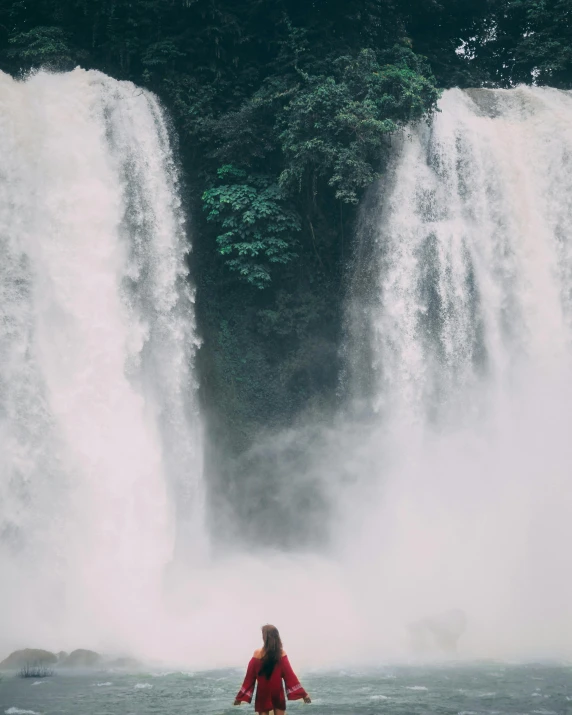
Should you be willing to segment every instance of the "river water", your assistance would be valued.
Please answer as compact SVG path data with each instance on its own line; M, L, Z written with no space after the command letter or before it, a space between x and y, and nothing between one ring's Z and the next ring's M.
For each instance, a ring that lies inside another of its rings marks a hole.
M570 666L554 664L510 665L494 662L460 665L388 667L374 671L339 671L299 673L313 700L309 707L297 701L289 705L289 712L313 715L513 715L567 715L572 712L572 670ZM78 675L59 675L39 681L6 676L0 684L0 713L11 715L38 713L44 715L177 715L229 715L240 712L253 712L252 706L233 707L232 702L243 675L241 670L228 669L205 672L144 672L129 674L107 671Z

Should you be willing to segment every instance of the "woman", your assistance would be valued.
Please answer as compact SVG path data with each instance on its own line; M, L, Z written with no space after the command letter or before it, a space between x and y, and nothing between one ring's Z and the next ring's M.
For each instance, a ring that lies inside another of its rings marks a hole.
M255 711L261 715L284 715L286 710L286 702L282 680L285 681L287 700L295 700L303 698L305 703L310 703L311 699L299 682L291 667L287 655L284 653L278 629L271 625L266 625L262 627L263 648L256 651L249 663L245 679L233 705L239 705L243 702L251 703L255 685L257 685L255 704Z

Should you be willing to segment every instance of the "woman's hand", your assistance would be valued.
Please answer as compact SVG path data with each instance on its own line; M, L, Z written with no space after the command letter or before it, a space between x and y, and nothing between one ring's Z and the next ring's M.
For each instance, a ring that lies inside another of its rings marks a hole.
M235 706L240 706L242 704L240 700L236 699L235 700L233 704Z
M309 704L312 702L310 696L308 695L303 699L304 701L304 703Z

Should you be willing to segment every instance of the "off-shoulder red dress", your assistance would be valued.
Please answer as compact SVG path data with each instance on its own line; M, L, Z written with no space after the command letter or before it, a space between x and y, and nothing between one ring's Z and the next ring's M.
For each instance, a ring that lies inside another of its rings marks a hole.
M247 672L242 686L236 698L237 701L251 703L256 684L255 712L259 713L271 711L275 709L286 710L286 704L284 688L282 681L284 680L288 700L295 700L305 698L307 694L292 669L287 656L283 655L276 665L269 679L259 673L262 662L260 658L253 657L249 662Z

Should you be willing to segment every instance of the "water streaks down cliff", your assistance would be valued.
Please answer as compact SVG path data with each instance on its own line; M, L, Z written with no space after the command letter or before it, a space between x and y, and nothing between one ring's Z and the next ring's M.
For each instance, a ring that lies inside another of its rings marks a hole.
M133 85L80 69L60 76L41 72L22 83L0 74L0 369L0 568L2 572L0 627L5 642L31 632L35 643L56 624L64 641L68 631L98 633L101 639L120 642L123 630L145 620L159 598L163 572L181 541L200 533L200 450L191 366L195 345L192 295L188 287L185 257L187 246L174 166L165 119L155 97Z
M462 608L469 616L468 638L478 653L569 651L572 593L572 487L570 483L572 399L572 93L524 86L513 90L446 91L432 123L415 127L397 143L388 178L364 210L354 290L348 314L350 329L351 385L374 425L363 454L370 477L365 482L369 491L379 489L379 504L362 537L376 564L375 577L366 577L380 609L414 618L446 608Z

